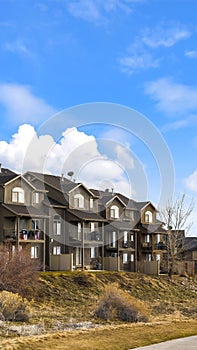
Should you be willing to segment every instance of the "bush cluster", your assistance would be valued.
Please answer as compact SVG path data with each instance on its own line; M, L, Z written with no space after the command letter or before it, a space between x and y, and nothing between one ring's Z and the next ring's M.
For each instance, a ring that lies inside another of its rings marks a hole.
M17 321L24 322L29 320L30 316L30 305L28 301L20 296L19 294L6 291L2 291L1 293L0 291L0 316L1 320L8 321Z
M144 304L144 303L138 300L131 296L126 292L120 289L117 284L112 284L107 286L104 291L100 298L97 308L95 312L95 316L105 320L120 320L126 322L147 322L149 317L149 313L148 309Z

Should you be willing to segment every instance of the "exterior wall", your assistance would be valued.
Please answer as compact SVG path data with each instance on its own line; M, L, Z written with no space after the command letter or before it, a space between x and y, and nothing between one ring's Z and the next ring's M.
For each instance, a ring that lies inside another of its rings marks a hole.
M79 186L71 191L69 195L69 208L72 209L74 208L77 209L75 206L74 201L74 196L78 194L81 194L84 198L84 208L81 209L83 209L92 211L97 212L98 212L98 200L92 197L92 196L83 186ZM90 198L92 198L94 199L93 204L93 208L90 208Z
M177 271L179 275L190 275L190 276L194 275L195 271L195 265L194 261L182 261L178 263Z
M155 276L159 275L160 268L159 266L159 262L157 261L146 261L142 262L139 262L138 265L138 270L141 274L142 273L149 275L157 275Z
M119 209L119 217L121 217L123 215L124 207L122 203L116 198L107 206L106 211L106 218L109 219L113 220L115 218L112 218L110 214L110 210L112 206L117 206Z
M50 269L53 271L72 271L73 269L73 254L63 254L61 255L52 255L51 258L51 264Z
M142 210L141 215L141 221L142 223L146 223L147 225L147 221L145 219L145 213L148 211L152 213L152 223L155 223L156 221L156 212L154 207L150 204L148 205Z
M121 258L117 257L119 258L111 257L105 257L104 260L104 270L113 271L119 271L119 267L120 263L119 259Z

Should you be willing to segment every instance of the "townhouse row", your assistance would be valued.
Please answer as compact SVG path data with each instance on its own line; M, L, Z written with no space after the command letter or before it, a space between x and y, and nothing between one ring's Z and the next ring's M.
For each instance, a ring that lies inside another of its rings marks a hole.
M120 271L138 271L148 273L166 272L167 266L167 232L163 229L162 224L158 219L158 211L151 202L137 202L111 190L100 191L88 188L82 183L77 183L63 176L56 176L28 171L24 175L19 175L8 169L0 167L0 242L6 244L10 252L28 247L31 258L40 260L43 270L72 270L77 268L115 270Z

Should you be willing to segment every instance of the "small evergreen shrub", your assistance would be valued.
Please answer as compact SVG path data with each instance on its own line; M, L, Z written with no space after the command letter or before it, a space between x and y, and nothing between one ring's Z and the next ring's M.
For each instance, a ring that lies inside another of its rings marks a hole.
M112 284L107 286L104 291L100 298L97 308L95 312L95 316L105 320L115 320L117 319L126 322L147 322L149 317L149 313L148 309L143 302L137 300L126 292L120 289L117 284Z
M0 291L0 311L1 319L7 321L17 321L24 322L29 320L30 316L30 306L29 302L18 294L6 291L2 291L1 293Z

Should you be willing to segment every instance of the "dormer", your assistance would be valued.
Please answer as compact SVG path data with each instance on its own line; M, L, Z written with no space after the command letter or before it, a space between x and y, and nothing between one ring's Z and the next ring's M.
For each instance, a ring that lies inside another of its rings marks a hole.
M92 191L87 188L81 183L77 184L76 184L74 188L73 188L68 192L69 202L69 208L72 209L77 209L82 210L93 211L97 212L98 210L98 199L94 194Z
M125 206L125 203L116 195L112 195L114 196L106 196L102 199L106 202L104 204L105 206L106 218L110 220L114 220L119 219L122 217Z
M157 210L154 205L150 202L145 202L147 203L143 203L141 209L141 222L144 224L155 224L156 222L156 218Z

